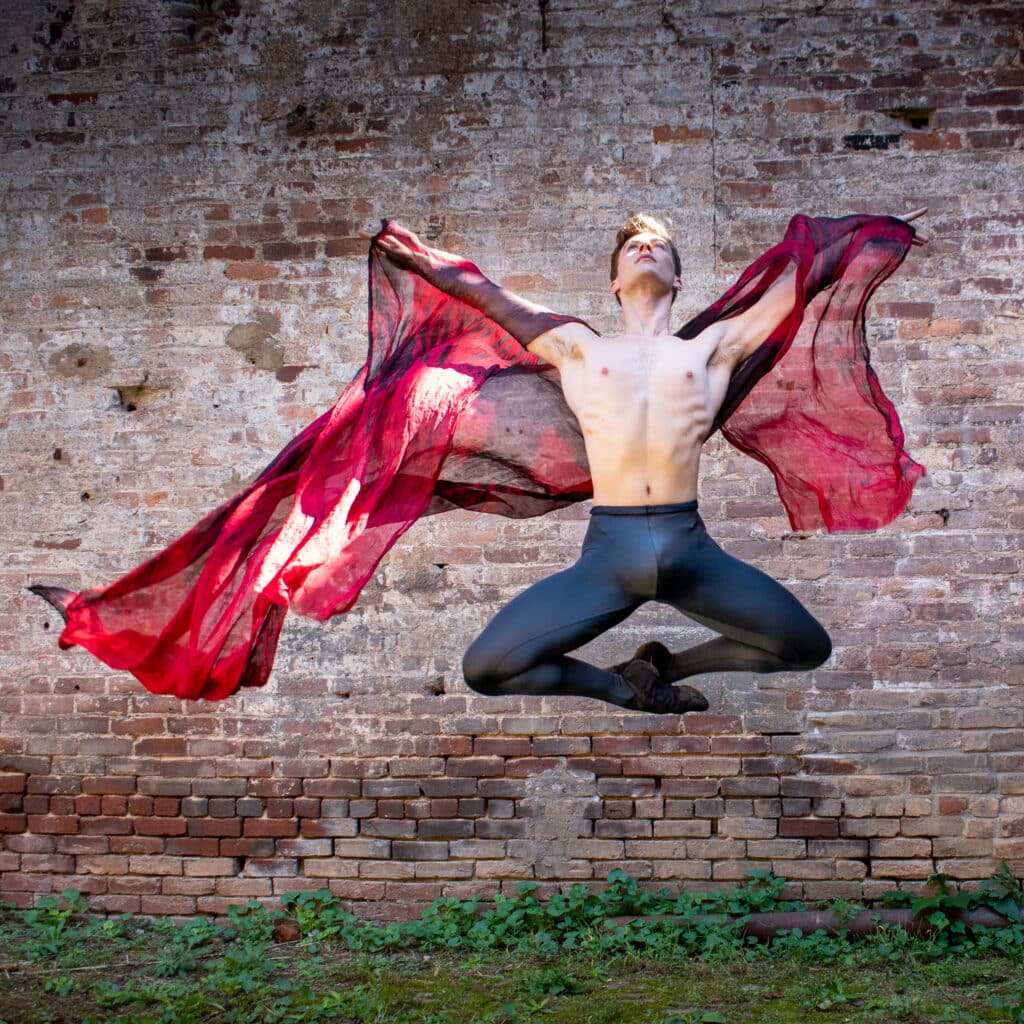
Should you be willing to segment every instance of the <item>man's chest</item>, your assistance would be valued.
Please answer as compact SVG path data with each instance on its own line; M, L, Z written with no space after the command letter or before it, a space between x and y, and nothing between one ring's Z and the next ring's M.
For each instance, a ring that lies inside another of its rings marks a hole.
M563 390L570 405L577 413L593 406L618 405L624 412L639 406L713 401L714 395L728 379L728 370L716 357L716 346L707 339L683 340L670 336L635 340L628 337L608 338L588 347L582 357L561 368Z

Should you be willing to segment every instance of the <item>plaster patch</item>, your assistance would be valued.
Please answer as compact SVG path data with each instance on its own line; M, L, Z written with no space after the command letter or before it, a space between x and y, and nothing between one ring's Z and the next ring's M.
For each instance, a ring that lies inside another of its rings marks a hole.
M283 344L275 335L282 328L278 318L269 314L257 314L255 321L238 324L227 335L226 344L233 349L242 353L250 364L258 368L276 373L284 364Z
M585 823L587 810L599 800L596 790L596 776L590 772L569 769L563 764L527 778L527 794L521 801L521 807L526 816L527 826L527 841L532 840L535 845L532 857L537 877L564 877L564 863L570 860L569 847L572 842L587 835Z
M102 346L92 346L82 343L72 343L52 355L49 361L51 367L59 374L66 377L74 377L82 380L91 381L105 374L111 367L113 360L109 350Z

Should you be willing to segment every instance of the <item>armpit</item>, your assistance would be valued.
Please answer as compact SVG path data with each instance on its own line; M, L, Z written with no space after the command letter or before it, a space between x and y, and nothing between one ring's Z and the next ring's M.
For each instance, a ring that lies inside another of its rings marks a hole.
M528 347L531 353L557 366L564 361L579 361L583 359L585 344L598 335L581 322L570 322L557 327L536 338Z
M710 353L707 366L724 366L732 368L742 359L741 342L736 332L729 332L727 323L715 324L705 332L710 335L709 341Z

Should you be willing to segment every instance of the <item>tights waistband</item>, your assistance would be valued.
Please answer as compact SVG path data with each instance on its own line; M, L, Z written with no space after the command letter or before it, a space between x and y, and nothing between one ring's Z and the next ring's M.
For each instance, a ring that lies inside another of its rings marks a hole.
M698 501L695 499L690 501L668 504L632 506L605 505L592 507L590 515L651 515L673 513L684 511L695 511L698 507Z

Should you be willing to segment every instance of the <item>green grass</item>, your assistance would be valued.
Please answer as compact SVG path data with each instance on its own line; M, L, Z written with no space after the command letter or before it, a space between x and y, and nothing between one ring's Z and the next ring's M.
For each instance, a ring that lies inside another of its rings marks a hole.
M797 1022L1024 1023L1024 927L967 933L956 921L956 910L983 902L1010 911L1021 906L1020 884L1004 871L984 892L966 895L937 878L928 897L910 897L939 929L925 940L891 929L861 940L789 932L764 945L742 935L742 915L757 911L802 908L781 898L784 881L762 873L732 892L675 896L645 892L623 872L613 872L608 890L594 895L581 885L541 903L525 883L517 896L485 909L474 901L441 900L414 922L381 924L357 919L326 891L287 895L279 912L252 904L232 909L228 921L97 917L86 912L82 897L70 891L29 911L0 908L0 1023L21 1024L48 1022L329 1024L527 1024L744 1024ZM274 928L286 918L300 927L300 942L275 943ZM677 914L672 920L609 921L620 914Z

